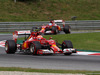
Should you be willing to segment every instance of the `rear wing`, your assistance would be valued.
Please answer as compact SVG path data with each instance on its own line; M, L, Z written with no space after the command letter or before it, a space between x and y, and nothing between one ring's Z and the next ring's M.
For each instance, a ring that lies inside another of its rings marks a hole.
M64 22L64 20L54 20L54 22Z
M31 31L29 30L25 30L21 31L17 31L13 32L13 41L14 39L16 43L18 36L19 35L30 35L31 33Z
M19 35L30 34L31 34L30 30L25 30L27 31L24 30L22 31L14 31Z
M63 20L53 20L52 23L62 23L63 25L64 27L65 25L65 21Z

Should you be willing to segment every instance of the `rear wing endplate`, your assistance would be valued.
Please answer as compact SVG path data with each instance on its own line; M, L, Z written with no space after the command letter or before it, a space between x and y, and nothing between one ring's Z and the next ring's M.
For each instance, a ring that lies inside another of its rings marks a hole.
M31 33L31 31L29 30L25 30L21 31L17 31L13 32L13 41L14 39L16 43L18 36L19 35L30 35Z
M65 26L65 21L63 20L53 20L54 23L58 23L57 22L64 24L62 25Z

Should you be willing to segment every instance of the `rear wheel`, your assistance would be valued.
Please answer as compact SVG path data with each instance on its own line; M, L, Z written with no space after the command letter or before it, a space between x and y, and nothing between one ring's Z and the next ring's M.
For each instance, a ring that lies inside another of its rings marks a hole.
M73 48L73 44L72 43L70 40L65 40L64 42L63 40L62 46L62 50L66 48ZM73 53L71 52L67 53L63 53L66 55L71 55Z
M55 35L56 33L57 35L58 31L56 26L52 26L52 31L53 31Z
M31 43L30 48L30 52L35 55L37 55L37 50L41 49L41 45L40 42L36 41L33 41L33 43Z
M69 25L65 25L63 29L63 30L66 34L70 33L70 26Z
M17 45L14 40L7 40L5 44L5 50L7 54L14 54L16 52L17 46Z

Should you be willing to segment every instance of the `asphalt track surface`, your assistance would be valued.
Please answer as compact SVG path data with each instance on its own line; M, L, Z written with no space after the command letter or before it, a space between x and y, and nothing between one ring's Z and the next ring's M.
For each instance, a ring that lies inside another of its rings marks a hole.
M0 48L0 67L16 67L29 68L44 69L57 69L72 70L85 70L96 71L100 71L100 56L89 56L79 55L73 54L70 56L66 56L62 54L48 55L39 56L28 54L22 53L10 54L6 54L4 48ZM5 40L12 39L12 35L0 35L0 41L3 40Z

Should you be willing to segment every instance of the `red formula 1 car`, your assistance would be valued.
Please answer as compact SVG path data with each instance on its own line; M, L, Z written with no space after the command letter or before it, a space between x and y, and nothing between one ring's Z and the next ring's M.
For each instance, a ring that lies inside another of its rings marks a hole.
M69 25L65 25L65 21L63 20L53 20L51 21L50 22L50 23L46 25L43 25L41 28L40 32L44 34L56 34L62 31L63 31L67 34L71 32L70 31L71 29ZM63 25L63 28L62 28L58 25L59 23Z
M13 54L18 51L23 52L29 52L35 55L42 54L49 54L62 53L66 55L71 55L72 53L76 53L76 49L74 49L71 41L67 40L63 41L62 44L60 44L54 40L53 41L51 37L49 40L46 40L45 37L44 39L42 35L39 35L39 32L35 32L35 31L30 33L30 31L15 31L13 34L13 40L7 40L5 43L5 50L7 54ZM18 40L18 35L26 35L24 36L28 35L29 36L24 38L26 39L22 40Z

